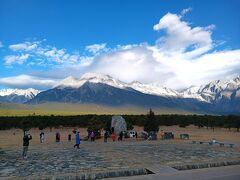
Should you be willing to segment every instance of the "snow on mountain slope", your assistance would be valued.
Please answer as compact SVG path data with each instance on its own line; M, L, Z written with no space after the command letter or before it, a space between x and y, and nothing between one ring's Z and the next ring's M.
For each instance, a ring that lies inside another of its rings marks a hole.
M81 87L84 83L88 82L95 83L101 83L109 85L114 87L123 89L128 87L126 83L122 82L111 77L111 76L94 73L87 73L83 75L82 75L80 79L75 78L71 76L68 77L59 82L59 84L55 87L58 88L63 88L68 87L77 88Z
M184 90L179 93L181 97L186 98L190 98L197 99L201 101L207 101L203 98L202 97L200 93L198 93L200 87L196 86L192 86Z
M139 82L137 82L135 81L128 85L132 88L143 93L148 94L156 95L161 96L175 97L179 97L181 95L178 92L168 88L161 86L158 84L143 84Z
M160 86L159 84L143 84L139 82L133 82L129 84L113 78L111 76L94 73L87 73L83 75L82 75L80 79L77 79L70 76L61 81L60 82L56 87L59 88L63 88L68 87L77 88L81 87L84 83L88 82L95 83L100 83L109 85L117 88L124 89L131 88L146 94L153 94L151 95L178 97L179 93L178 92L168 88Z
M30 99L37 95L39 92L40 94L40 91L32 88L28 88L30 89L1 89L0 92L0 96L7 96L14 95L23 96L27 98L28 99Z
M167 88L155 83L149 84L144 84L139 82L125 83L112 77L108 75L104 75L95 73L87 73L82 75L80 79L75 78L70 76L60 81L56 88L64 88L66 87L77 88L81 87L84 83L88 82L93 83L100 83L109 85L117 88L124 89L132 88L143 93L148 94L167 97L190 98L212 103L220 100L224 98L230 99L235 93L235 96L239 96L238 90L240 89L240 75L234 79L230 80L219 80L213 81L205 85L199 86L201 87L196 86L192 86L180 92Z
M203 100L207 102L211 102L211 103L219 101L223 99L227 99L230 100L235 94L235 97L238 97L238 93L237 93L240 88L240 76L237 77L231 80L216 80L209 83L205 85L203 85L199 87L191 87L182 92L181 93L184 98L190 97L192 98L196 98L200 100Z

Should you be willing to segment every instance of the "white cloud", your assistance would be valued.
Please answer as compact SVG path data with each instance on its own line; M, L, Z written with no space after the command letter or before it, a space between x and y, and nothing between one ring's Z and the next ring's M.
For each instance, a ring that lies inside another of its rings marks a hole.
M30 51L36 49L39 43L40 42L31 42L33 43L29 42L24 42L26 43L21 43L17 44L9 45L9 48L14 51Z
M3 46L3 44L0 40L0 48L4 47Z
M0 78L0 84L10 86L8 87L23 88L31 87L41 89L50 88L57 84L58 80L52 79L42 78L34 76L26 75L17 75L19 76L8 77Z
M29 54L23 54L21 55L12 55L6 56L4 57L5 65L9 66L13 64L13 63L22 64L29 58Z
M212 41L211 36L212 32L211 32L213 25L206 27L197 27L191 28L187 22L181 20L181 16L174 14L168 13L160 19L159 23L153 26L154 31L166 30L166 36L162 37L161 38L157 40L157 43L158 47L167 52L168 54L176 51L180 53L185 54L187 58L193 58L206 52L212 48Z
M94 44L86 46L86 48L85 49L90 52L94 54L98 53L99 51L103 51L107 50L106 45L106 43L101 43L103 44Z
M89 71L93 71L95 72L107 74L127 82L134 81L134 80L149 81L151 78L153 81L155 75L154 73L150 73L148 72L154 71L155 68L158 64L152 56L152 52L150 51L145 47L138 46L140 47L133 48L131 49L118 51L104 55L101 56L94 60L93 64L89 67Z
M192 8L185 8L187 9L183 9L181 12L181 14L182 16L188 13L188 12L192 11Z
M183 15L191 10L186 9L179 15L168 13L160 19L159 23L152 28L157 31L166 31L166 34L159 38L153 46L146 43L139 44L119 45L110 49L106 48L106 44L96 44L85 47L87 51L92 53L92 56L83 56L78 53L69 53L64 49L60 49L50 46L43 46L40 42L34 50L26 51L29 55L34 57L31 63L35 64L48 64L51 68L39 74L42 78L42 75L52 77L63 78L68 75L79 76L86 72L96 72L110 75L123 81L130 82L135 80L146 83L157 83L174 89L185 88L191 85L201 85L217 79L232 78L240 74L240 49L232 50L216 50L211 35L215 25L210 25L206 27L191 27L190 23L183 21ZM9 57L5 59L6 64L20 63L16 59L20 58L21 54L13 57ZM32 81L29 81L29 88ZM52 79L45 78L47 81ZM12 81L17 84L18 81Z
M27 65L31 66L32 65L46 66L67 65L75 64L76 65L81 64L82 60L85 65L90 63L86 63L85 59L89 59L88 57L82 56L77 53L67 53L65 49L58 49L55 47L48 45L44 45L43 43L44 39L43 41L27 42L17 44L9 45L9 47L15 54L13 55L5 56L5 64L8 65L12 65L15 63L22 64L26 61L20 61L22 57L22 53L24 52L28 54L28 55L32 57L28 62Z
M179 54L173 54L170 56L166 55L157 48L153 46L149 46L141 46L126 50L115 52L101 56L94 60L91 66L87 67L87 71L109 74L114 77L127 82L135 81L135 80L146 83L158 83L164 86L176 89L186 88L192 85L201 85L217 79L232 78L238 75L240 71L240 50L230 51L222 51L206 54L192 60L186 60Z

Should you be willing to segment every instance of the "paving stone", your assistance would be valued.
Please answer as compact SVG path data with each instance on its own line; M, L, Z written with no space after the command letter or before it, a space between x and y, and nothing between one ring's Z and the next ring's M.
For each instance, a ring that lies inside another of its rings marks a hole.
M0 154L0 177L13 176L19 176L24 177L42 175L59 175L69 173L75 173L99 171L114 170L125 170L142 168L143 169L154 165L169 166L183 168L190 168L205 167L207 162L208 163L240 161L240 153L236 148L216 147L206 145L194 144L194 145L185 143L154 141L155 142L143 141L137 142L119 142L113 143L93 142L81 142L81 149L73 149L72 145L65 143L48 145L48 148L41 144L35 148L30 146L27 159L23 160L21 156L21 148L15 149L1 149Z

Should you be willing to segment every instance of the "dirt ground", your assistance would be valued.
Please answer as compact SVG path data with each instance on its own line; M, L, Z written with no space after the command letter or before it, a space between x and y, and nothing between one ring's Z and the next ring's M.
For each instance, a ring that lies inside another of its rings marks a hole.
M187 140L180 140L179 135L184 133L189 134L190 140L188 141L196 140L209 141L214 138L218 141L223 142L229 143L233 143L237 146L238 150L240 146L240 132L237 132L235 128L230 130L221 128L215 128L214 130L205 128L200 128L193 126L189 126L185 128L181 128L178 126L161 126L158 135L159 138L162 129L165 132L173 132L175 136L174 142L184 142ZM13 129L9 130L0 130L0 148L14 148L22 146L22 138L23 134L22 130L18 129ZM70 127L69 128L63 127L65 128L53 129L48 128L43 130L45 134L45 140L44 144L51 145L55 140L55 136L56 132L59 132L61 136L61 142L67 142L68 133L72 135L73 143L75 136L72 131L76 128ZM31 129L29 132L33 138L30 143L31 146L38 145L40 144L39 139L39 135L41 131L38 129ZM81 138L85 137L87 136L87 132L85 128L77 128L80 131ZM143 127L134 126L134 130L138 132L143 131ZM135 139L128 139L128 141L135 141ZM97 141L103 141L102 139ZM160 142L160 137L159 140ZM140 140L142 139L137 139Z

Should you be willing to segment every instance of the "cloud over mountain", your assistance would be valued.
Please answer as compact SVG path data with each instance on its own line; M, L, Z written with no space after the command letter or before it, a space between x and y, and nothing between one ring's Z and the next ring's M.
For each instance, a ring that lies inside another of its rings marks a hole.
M4 57L5 65L10 65L19 64L31 66L44 66L48 67L44 71L27 75L23 75L28 78L34 76L35 80L41 80L43 76L47 84L41 83L40 84L47 87L55 82L55 77L62 78L69 75L79 76L87 72L96 72L110 75L114 77L127 82L138 81L145 83L151 83L155 82L171 88L178 89L185 88L191 85L200 85L223 77L230 79L238 75L240 71L240 49L219 50L215 48L215 43L212 38L212 34L215 26L211 24L205 27L195 26L184 20L184 15L191 10L186 8L180 15L171 13L166 14L152 27L156 31L166 33L158 38L155 44L142 43L138 44L117 45L113 47L108 47L106 43L100 44L87 45L82 52L70 52L65 49L59 49L54 46L45 45L46 42L41 41L33 42L27 42L15 44L9 46L13 54ZM0 79L0 82L11 86L18 85L18 80L12 81L10 79L21 79L22 75L14 77L5 77ZM6 78L11 82L7 83ZM32 81L28 81L29 86ZM24 85L27 86L27 81Z

